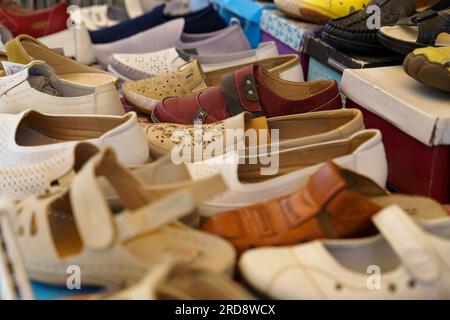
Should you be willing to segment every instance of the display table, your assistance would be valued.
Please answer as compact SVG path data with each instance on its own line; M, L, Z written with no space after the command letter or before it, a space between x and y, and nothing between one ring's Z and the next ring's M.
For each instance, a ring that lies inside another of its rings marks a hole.
M400 192L426 195L444 203L450 203L450 95L425 86L406 75L400 66L389 67L365 69L348 69L344 71L341 85L343 93L346 97L346 107L356 107L363 111L366 128L377 128L382 131L384 143L386 149L389 168L389 184L396 190Z

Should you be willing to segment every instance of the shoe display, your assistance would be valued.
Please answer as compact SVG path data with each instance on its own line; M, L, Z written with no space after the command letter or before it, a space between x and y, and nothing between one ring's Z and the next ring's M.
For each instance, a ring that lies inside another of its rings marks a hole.
M193 60L179 67L173 72L167 75L157 76L142 80L125 82L122 88L122 93L125 99L133 105L138 110L145 113L151 112L158 101L162 100L168 97L176 97L187 96L211 87L219 86L222 77L229 73L233 73L249 64L240 64L223 68L208 72L204 72L201 66L197 60ZM272 74L284 80L299 82L303 81L303 74L299 59L297 55L282 55L272 58L259 60L255 62L265 68Z
M431 87L448 92L450 92L450 46L446 47L436 48L431 47L427 48L416 49L405 58L403 65L404 71L410 76L420 82Z
M25 65L10 64L6 62L2 62L3 68L7 71L7 75L0 77L0 113L19 113L25 110L30 109L43 113L58 114L74 114L124 115L124 110L113 82L95 87L82 85L67 81L58 77L50 66L41 61L37 60Z
M165 3L154 8L152 11L140 16L123 22L111 27L100 30L90 32L92 42L98 44L103 43L107 43L123 39L167 22L179 18L184 18L185 21L184 32L189 33L203 33L216 31L225 28L226 24L211 6L199 11L179 16L168 16L164 14Z
M351 169L374 180L379 186L385 186L387 174L387 168L386 157L379 130L365 130L356 133L347 138L313 144L281 150L277 153L252 155L240 160L236 154L228 154L220 156L223 161L214 158L186 164L190 177L195 180L220 172L224 178L230 190L199 205L199 214L205 217L210 217L222 212L228 211L290 194L306 184L310 176L328 161L332 160L340 166ZM273 170L269 167L276 161L277 169ZM263 164L270 160L270 164Z
M94 296L88 296L87 299L104 300L164 300L168 299L173 300L249 300L253 299L250 294L233 282L230 278L223 274L216 273L203 269L193 267L188 264L178 261L172 257L163 256L161 262L159 262L147 272L143 278L130 286L115 292Z
M343 17L354 12L365 8L370 1L371 0L352 0L348 1L326 0L275 0L274 2L279 10L287 15L307 21L323 24L331 20Z
M415 217L426 216L433 212L438 212L443 216L447 216L442 206L426 198L407 196L391 195L383 188L370 179L346 169L340 168L331 162L321 168L309 180L305 186L291 194L265 202L259 203L232 211L218 214L206 220L202 226L203 230L220 236L231 242L239 254L250 248L286 245L291 245L324 238L348 238L363 237L374 235L375 231L371 222L371 217L383 207L393 204L403 205L405 210L415 210Z
M382 210L371 219L381 234L372 238L348 240L323 240L295 246L278 248L263 248L247 251L239 261L240 271L251 286L271 297L281 299L450 299L450 256L446 253L450 252L450 218L444 217L421 221L414 221L405 211L394 205ZM368 286L368 275L365 268L371 265L377 266L380 270L383 281ZM263 263L265 268L257 268Z
M145 135L138 123L136 114L129 113L121 117L117 116L95 115L48 115L29 110L15 115L2 114L0 118L2 133L0 138L2 149L0 160L0 169L6 169L11 166L22 165L28 165L33 172L32 164L41 162L51 158L73 147L76 142L85 141L101 146L112 146L117 152L118 158L125 163L131 165L144 164L148 159L148 148ZM4 178L9 178L6 170Z
M271 74L260 65L250 65L222 78L220 86L208 89L192 96L172 98L167 98L157 103L151 115L152 122L164 122L184 124L193 124L194 122L209 123L220 121L245 111L251 112L253 115L271 117L317 111L331 110L341 108L342 103L336 81L328 80L308 82L293 82L282 80Z
M303 300L450 299L450 0L183 0L55 1L0 0L0 300L151 300L150 318L209 318L218 315L284 319L288 315L306 314L309 305L294 301L279 302L274 300ZM405 307L400 317L415 308Z
M394 26L386 26L381 28L377 35L378 41L386 47L392 50L405 55L409 53L415 49L430 46L442 47L445 46L450 46L450 9L442 11L437 11L429 10L401 20Z
M250 45L239 25L231 26L214 32L198 34L182 34L183 27L184 23L184 19L176 19L128 38L105 44L98 44L94 46L97 59L102 65L108 65L110 57L114 54L128 54L151 53L156 51L175 47L179 49L188 51L192 50L201 55L208 55L232 53L250 49Z
M18 240L30 278L47 283L66 284L66 270L69 265L78 265L83 271L84 284L116 287L130 281L135 281L142 277L147 269L158 262L158 257L164 253L179 257L189 264L215 272L231 272L235 258L235 253L232 247L223 240L180 224L177 219L193 211L198 201L222 191L225 187L220 176L205 180L203 188L197 188L194 196L192 191L186 190L174 193L160 199L155 199L133 175L119 163L111 150L107 149L92 157L78 173L68 189L63 189L47 196L36 197L31 196L18 205L12 222L18 233ZM97 177L102 177L108 181L117 193L122 207L113 212L98 183ZM29 230L30 220L34 221L33 228ZM94 203L95 207L88 205Z
M58 76L65 80L85 85L98 86L106 83L115 82L117 78L108 72L82 64L64 56L47 47L39 41L27 35L21 35L8 42L6 45L6 50L8 58L8 61L17 63L26 64L34 60L41 60L47 62L55 71Z
M22 34L27 34L33 37L39 37L51 34L62 30L67 27L67 21L69 17L67 13L67 7L66 2L63 1L47 9L32 11L18 12L14 10L10 10L10 7L0 7L0 20L3 26L4 26L10 30L14 36Z
M361 112L356 109L338 109L340 110L325 111L269 118L260 117L255 119L261 128L269 130L278 130L278 149L282 150L345 138L365 128ZM202 144L215 145L211 150L222 150L222 154L237 142L234 137L227 142L226 130L245 130L254 128L250 113L242 113L225 120L200 126L163 123L155 123L147 125L144 129L148 138L151 158L159 158L169 153L177 145L184 143L181 137L177 140L178 133L189 132L193 144L203 150ZM201 129L205 138L210 131L215 133L214 138L209 141L196 141L194 135Z
M375 27L370 27L373 23L373 12L363 9L355 12L347 16L331 21L325 26L322 34L322 38L333 46L340 49L364 53L371 53L382 50L384 47L378 42L377 37L378 32L381 27L393 25L399 20L410 16L416 13L414 2L409 0L373 0L368 4L378 6L381 14L379 21L380 25Z
M191 60L197 60L205 72L213 71L239 64L247 64L255 62L261 59L270 58L274 57L278 55L278 50L274 42L263 42L256 49L224 54L204 55L174 48L143 54L113 54L110 60L110 64L107 69L118 75L125 80L139 80L159 75L166 75L174 71Z

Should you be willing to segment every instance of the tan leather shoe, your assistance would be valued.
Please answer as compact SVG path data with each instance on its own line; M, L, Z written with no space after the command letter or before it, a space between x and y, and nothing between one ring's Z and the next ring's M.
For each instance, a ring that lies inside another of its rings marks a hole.
M309 182L304 187L293 193L263 203L259 203L232 211L219 214L207 220L203 225L202 230L221 236L231 242L240 253L252 247L291 245L323 238L338 238L361 237L372 235L375 231L370 218L384 207L396 203L419 218L429 218L430 216L445 217L447 212L441 205L431 199L417 196L391 195L383 188L369 178L352 171L338 167L333 162L329 162L310 178Z
M137 110L147 113L153 109L157 102L168 97L176 97L192 95L209 87L219 86L224 75L234 72L250 64L248 63L240 64L220 69L215 71L203 72L202 67L195 59L181 66L175 71L167 75L157 76L142 80L126 82L122 88L122 92L126 100L135 106ZM271 73L283 79L293 81L298 81L302 73L299 59L297 55L284 55L260 60L255 63L261 64Z
M344 138L364 129L363 117L360 111L356 109L339 109L339 110L316 112L268 118L262 117L250 120L250 113L242 113L238 115L216 123L199 126L162 123L157 123L146 126L144 130L148 138L150 151L152 158L158 158L171 152L174 146L187 142L184 138L189 138L197 146L203 151L202 142L205 148L212 143L217 144L220 150L225 151L230 150L231 145L236 144L236 139L226 141L226 129L234 130L238 129L245 130L253 128L257 129L278 130L279 138L279 149L285 149L297 147ZM196 130L203 130L203 135L205 139L197 142L194 136ZM208 133L214 136L214 140L206 138ZM189 136L183 135L184 131Z
M99 69L83 65L78 62L59 54L46 46L41 42L28 35L20 35L9 41L5 46L8 57L8 61L23 64L27 64L34 60L41 60L46 62L54 69L56 74L61 78L65 80L85 85L97 86L112 82L117 82L118 78L110 73Z

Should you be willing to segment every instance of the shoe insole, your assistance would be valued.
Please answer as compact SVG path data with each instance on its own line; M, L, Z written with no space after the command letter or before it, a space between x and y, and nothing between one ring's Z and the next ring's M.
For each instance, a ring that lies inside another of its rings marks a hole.
M417 26L395 26L391 27L383 27L381 32L388 36L395 39L407 42L416 43L418 38L419 31ZM437 46L450 46L450 34L444 32L439 34L434 45Z
M59 75L59 77L67 81L87 86L91 86L95 87L103 85L109 83L114 82L118 79L114 75L98 73L69 73L65 74Z

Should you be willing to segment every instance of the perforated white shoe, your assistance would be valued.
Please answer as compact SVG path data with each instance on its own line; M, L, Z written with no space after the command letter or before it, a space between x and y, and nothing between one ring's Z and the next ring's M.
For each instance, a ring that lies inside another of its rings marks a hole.
M74 148L76 144L82 141L91 143L98 146L110 146L115 150L119 160L125 164L132 165L142 164L148 161L149 153L146 138L139 124L135 113L128 113L122 117L114 116L72 115L46 115L30 110L16 115L0 114L0 192L4 195L15 199L42 192L49 188L55 180L59 180L72 169L76 158Z
M174 71L179 67L194 59L198 61L204 72L214 71L236 65L253 63L259 60L270 58L278 56L278 51L274 42L263 42L255 49L225 54L216 54L212 55L194 54L185 51L172 48L154 52L141 54L113 54L110 60L110 64L107 69L125 80L138 80L160 75L165 75Z
M58 77L50 66L41 61L34 61L26 65L14 64L7 62L2 62L5 71L8 75L4 77L0 77L0 113L18 113L28 109L36 110L43 113L56 114L89 114L124 115L124 110L114 84L112 82L95 87L82 85L64 80Z
M246 281L254 288L270 297L280 299L450 299L450 218L446 217L438 218L427 221L415 221L398 206L394 205L383 209L372 220L382 235L370 238L350 240L332 240L317 241L290 247L253 249L244 253L239 262L239 267Z

